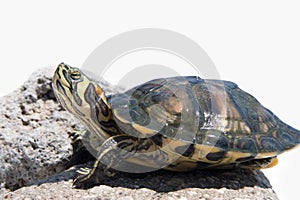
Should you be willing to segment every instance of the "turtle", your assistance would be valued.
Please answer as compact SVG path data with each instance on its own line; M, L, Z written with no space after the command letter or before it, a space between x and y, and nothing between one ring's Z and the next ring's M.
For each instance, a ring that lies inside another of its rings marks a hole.
M104 172L108 176L113 176L115 171L122 171L132 173L144 173L161 169L183 172L196 169L202 170L243 168L252 169L263 169L275 166L278 161L276 156L300 144L300 131L288 125L282 121L272 112L259 103L256 98L239 88L237 84L225 80L203 79L197 76L180 76L155 79L139 85L121 93L106 95L98 82L88 76L78 68L61 63L54 72L52 84L54 93L61 106L82 122L87 130L79 133L74 142L81 141L82 145L76 145L77 150L84 146L93 156L95 160L93 166L89 168L81 168L73 183L75 187L87 187L94 184L99 178L98 171ZM100 170L100 164L105 166Z

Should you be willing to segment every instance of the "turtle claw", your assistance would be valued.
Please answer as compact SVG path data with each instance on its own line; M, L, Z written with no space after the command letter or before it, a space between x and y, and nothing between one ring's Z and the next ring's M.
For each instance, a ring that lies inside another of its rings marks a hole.
M89 186L85 183L86 177L87 179L87 174L85 175L80 175L76 177L73 181L73 187L76 188L85 188Z
M73 187L76 188L82 188L84 189L89 188L97 184L98 181L96 180L95 176L88 174L82 174L78 176L74 179L73 183Z
M84 188L82 189L90 188L96 185L99 185L103 177L102 173L98 172L101 170L96 170L96 171L92 169L88 168L81 168L75 172L79 173L78 174L78 175L73 181L73 187L76 188Z
M76 178L73 181L73 187L76 188L88 188L90 185L88 183L90 178L92 178L92 174L90 174L91 170L90 168L84 167L85 168L81 168L76 171L77 175L78 174Z

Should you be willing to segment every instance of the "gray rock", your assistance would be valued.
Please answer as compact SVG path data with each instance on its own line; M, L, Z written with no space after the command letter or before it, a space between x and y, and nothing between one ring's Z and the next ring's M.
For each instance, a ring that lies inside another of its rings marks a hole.
M96 199L176 199L188 200L193 199L229 199L247 199L251 200L272 199L278 199L262 172L258 171L241 170L217 171L195 171L187 173L174 173L162 170L148 174L138 178L129 176L121 173L115 178L106 178L101 185L85 190L76 189L72 188L72 179L75 175L75 171L81 166L77 166L70 169L40 181L33 185L21 188L13 192L5 191L2 198L9 199L22 199L26 198L31 199Z
M54 98L51 91L51 87L50 70L39 70L31 76L31 77L22 87L11 94L0 99L1 110L0 111L0 142L1 146L0 163L0 182L4 182L6 187L10 189L16 189L20 187L34 183L35 181L63 170L68 157L72 154L72 150L68 140L67 132L73 131L75 126L75 120L62 110L60 106L54 102ZM64 120L56 118L52 113L61 112L67 116Z
M72 153L69 136L85 128L58 104L53 95L51 87L51 79L54 69L41 69L34 73L25 84L8 96L0 98L0 143L1 147L0 156L0 181L1 185L0 198L11 199L98 199L184 199L278 199L269 182L262 172L253 170L231 170L195 171L184 173L178 173L162 170L146 174L136 175L119 173L113 178L104 178L102 184L87 190L80 190L72 188L72 180L75 175L75 171L81 166L75 166L67 170L66 166ZM101 81L101 85L111 94L120 90L111 86L106 81ZM84 166L93 164L89 163Z

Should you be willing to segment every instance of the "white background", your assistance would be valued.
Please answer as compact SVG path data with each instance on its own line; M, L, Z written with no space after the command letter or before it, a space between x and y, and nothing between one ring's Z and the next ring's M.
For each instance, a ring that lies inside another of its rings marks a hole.
M217 67L222 79L234 81L243 89L255 96L262 104L269 108L284 121L300 130L300 101L299 88L300 84L299 73L300 61L299 57L300 47L300 7L296 1L215 1L211 2L195 1L163 1L159 0L145 1L112 1L108 4L94 1L85 1L85 3L79 3L75 1L50 1L46 2L26 0L28 1L11 1L7 3L0 2L0 67L1 71L0 86L0 96L5 95L22 84L35 69L46 66L54 66L63 61L71 65L80 67L90 53L100 44L111 37L126 31L141 28L158 28L169 29L183 34L195 41L205 50L212 59ZM280 199L299 199L300 161L300 149L286 153L280 156L278 166L264 171L274 188Z

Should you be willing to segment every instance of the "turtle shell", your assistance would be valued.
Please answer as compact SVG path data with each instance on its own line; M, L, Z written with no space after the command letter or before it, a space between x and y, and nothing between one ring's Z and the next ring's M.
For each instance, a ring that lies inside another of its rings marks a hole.
M236 84L231 82L218 80L207 80L194 76L176 77L152 80L129 90L122 94L112 95L108 97L108 101L111 106L116 123L125 133L141 137L155 137L155 135L160 135L167 139L193 145L192 154L197 149L199 154L211 154L210 160L225 155L241 153L246 154L240 158L248 157L257 158L274 157L284 151L292 148L300 143L300 132L284 123L269 110L262 106L254 97L240 89ZM186 147L182 153L188 154L189 149ZM178 148L183 146L178 144Z

